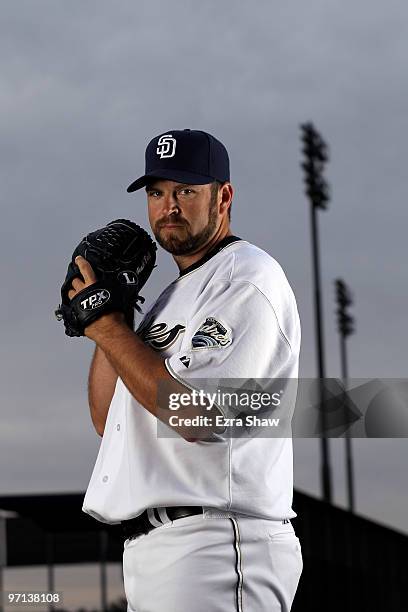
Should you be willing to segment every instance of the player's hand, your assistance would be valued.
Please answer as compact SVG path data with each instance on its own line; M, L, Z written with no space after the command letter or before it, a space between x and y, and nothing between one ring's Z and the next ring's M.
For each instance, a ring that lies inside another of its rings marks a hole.
M68 293L69 300L70 298L71 300L74 296L87 287L93 284L98 280L91 265L86 259L81 256L76 256L75 261L76 265L78 266L84 280L84 281L77 277L73 279L72 284L71 282L72 288Z
M83 281L77 277L72 280L72 289L67 293L70 300L76 295L84 289L93 284L98 280L91 265L86 259L81 256L76 256L75 262L79 269L84 280ZM85 334L88 338L95 339L95 334L102 332L103 333L108 333L111 326L117 323L123 324L124 320L124 315L120 312L111 312L103 315L85 328Z

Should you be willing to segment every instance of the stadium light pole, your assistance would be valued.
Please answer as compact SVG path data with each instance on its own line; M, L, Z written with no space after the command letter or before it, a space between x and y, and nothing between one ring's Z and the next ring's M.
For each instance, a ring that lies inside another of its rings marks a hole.
M301 125L302 150L304 155L304 161L300 164L304 171L305 193L310 202L312 243L315 315L318 371L319 383L321 431L321 478L323 497L326 502L332 503L332 487L329 451L329 440L325 436L327 430L326 426L325 397L325 362L323 329L322 300L320 286L320 268L317 211L327 209L329 198L329 186L323 175L324 167L329 158L328 147L312 123L310 122Z
M346 284L342 279L338 278L335 282L337 309L337 316L338 330L340 338L341 372L343 383L346 390L348 379L348 370L347 361L346 340L349 335L355 332L354 319L347 311L347 308L352 305L353 301L350 291ZM350 512L354 513L355 509L355 495L353 471L352 444L349 428L345 431L346 459L347 491L348 493L348 507Z

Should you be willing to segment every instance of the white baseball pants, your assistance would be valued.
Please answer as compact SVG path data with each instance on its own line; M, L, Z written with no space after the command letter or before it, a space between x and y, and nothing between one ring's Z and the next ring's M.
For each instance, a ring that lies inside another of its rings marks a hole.
M170 521L146 534L125 541L123 559L124 586L128 604L128 612L289 612L294 598L303 567L300 543L290 522L274 521L209 509L203 514Z

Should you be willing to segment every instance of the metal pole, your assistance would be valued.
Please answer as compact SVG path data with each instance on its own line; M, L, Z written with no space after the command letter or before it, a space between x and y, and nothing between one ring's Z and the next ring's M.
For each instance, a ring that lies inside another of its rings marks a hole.
M47 532L46 535L46 545L47 567L47 571L48 593L54 593L55 589L55 584L54 561L54 534ZM50 602L48 608L49 612L54 612L55 608L52 602Z
M349 428L347 426L345 439L346 461L346 473L347 483L348 505L350 513L354 513L354 490L352 466L352 448ZM350 568L354 568L354 542L352 534L352 528L351 517L346 518L346 531L345 538L346 550L346 557ZM341 371L345 393L347 393L348 373L346 347L346 334L340 330ZM347 605L353 606L353 587L349 578L345 583ZM346 407L346 402L344 402Z
M100 574L101 596L101 612L107 612L107 564L108 542L108 534L106 530L101 530L99 535L100 545Z
M322 306L321 301L320 278L319 250L316 206L311 201L311 219L314 285L315 320L316 324L318 369L320 400L320 411L321 425L320 430L322 431L321 442L321 453L322 457L321 472L321 477L324 501L331 503L332 499L331 472L329 454L329 440L325 437L326 431L326 411L324 383L325 381L325 362L323 334Z
M352 446L352 440L351 440L349 428L347 428L345 440L346 460L347 494L348 492L348 508L350 512L355 513L355 501L354 484L353 469ZM347 388L348 376L346 345L346 335L340 332L340 340L341 362L342 378L345 389Z

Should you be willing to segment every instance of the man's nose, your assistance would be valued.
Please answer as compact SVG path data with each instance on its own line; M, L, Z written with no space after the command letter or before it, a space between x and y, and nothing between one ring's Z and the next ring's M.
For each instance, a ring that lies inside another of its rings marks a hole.
M178 212L179 208L179 204L177 200L176 192L168 192L164 194L163 199L163 209L166 214L170 214L176 212Z

